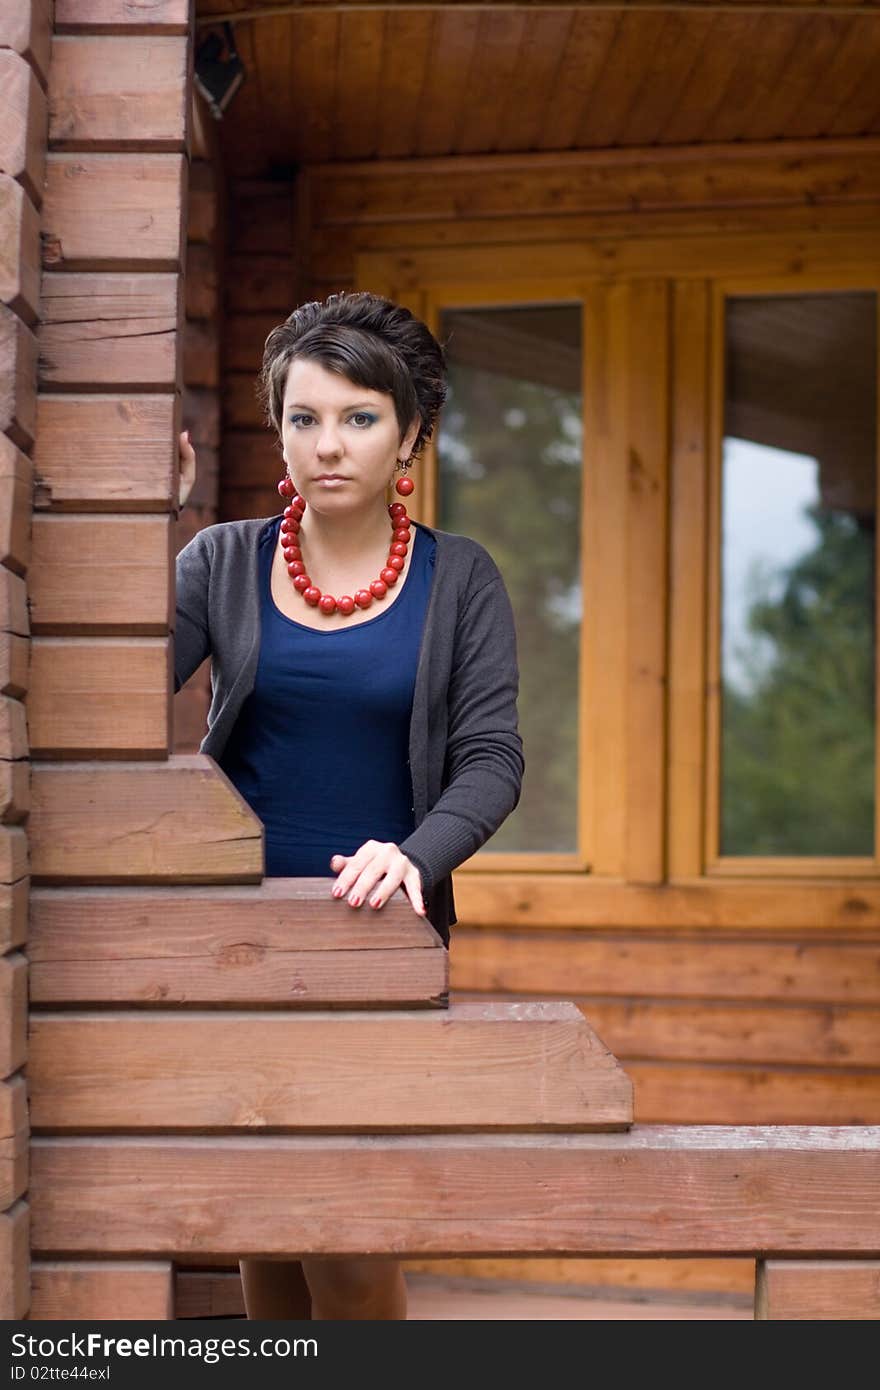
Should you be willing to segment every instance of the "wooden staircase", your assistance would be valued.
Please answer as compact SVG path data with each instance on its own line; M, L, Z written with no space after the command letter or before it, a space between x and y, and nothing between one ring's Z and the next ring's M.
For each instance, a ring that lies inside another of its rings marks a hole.
M409 1257L547 1255L757 1255L766 1317L773 1257L821 1256L818 1278L826 1305L834 1282L865 1275L880 1252L880 1134L870 1127L822 1129L633 1126L632 1084L573 1003L460 1003L448 1008L448 955L433 930L413 915L402 895L369 918L329 898L328 880L268 880L252 887L57 888L32 892L29 1082L32 1131L30 1199L34 1294L30 1317L131 1317L132 1286L151 1290L141 1316L175 1317L190 1266L232 1266L241 1255L370 1254Z

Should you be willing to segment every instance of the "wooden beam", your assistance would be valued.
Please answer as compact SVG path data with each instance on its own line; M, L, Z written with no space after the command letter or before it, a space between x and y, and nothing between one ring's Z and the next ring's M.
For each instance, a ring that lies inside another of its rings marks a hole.
M30 1211L27 1203L19 1200L7 1211L0 1213L0 1318L7 1320L23 1319L27 1312L30 1299L30 1256L29 1247Z
M157 638L99 639L37 638L31 646L31 688L28 699L28 730L31 757L165 758L170 748L173 677L170 640Z
M187 126L188 38L154 35L142 38L128 32L123 37L88 35L73 37L55 36L52 47L52 77L49 114L49 140L51 149L181 151L186 148Z
M24 1065L28 1056L27 1031L27 960L21 953L15 951L0 958L0 1076L7 1077Z
M31 1199L34 1250L173 1256L174 1252L249 1255L393 1253L398 1257L463 1254L732 1255L880 1255L880 1128L640 1128L619 1134L377 1137L37 1138L32 1142Z
M19 450L6 435L0 437L0 564L20 575L25 573L29 565L32 500L32 465L30 459Z
M186 160L179 154L56 154L48 155L42 222L44 268L51 269L180 271L184 246L183 214L185 193Z
M0 47L0 88L3 92L3 104L0 113L0 170L20 181L30 198L37 206L41 202L45 175L47 112L47 99L31 65L25 58L12 50Z
M0 432L6 432L21 449L29 450L34 440L37 366L37 344L35 335L17 315L4 304L0 303Z
M170 1261L59 1261L35 1261L31 1267L32 1295L28 1321L76 1321L147 1320L162 1321L174 1319L174 1268Z
M44 274L42 288L42 320L38 333L40 360L39 388L46 390L101 389L120 392L129 390L175 391L179 379L178 345L182 319L181 276L174 274L132 274Z
M761 1260L757 1269L755 1318L761 1320L880 1320L880 1261L862 1260L844 1261Z
M32 806L28 826L32 877L42 883L244 883L261 879L263 868L262 824L211 758L198 754L173 757L162 763L37 763L32 766Z
M45 86L48 79L53 16L52 0L16 0L15 4L5 4L0 11L0 48L9 48L25 57L31 63Z
M251 1132L262 1129L359 1133L465 1130L583 1131L626 1127L632 1120L632 1086L620 1067L573 1004L463 1003L444 1011L263 1013L35 1014L31 1020L28 1066L32 1126L49 1131Z
M33 515L31 567L27 578L33 633L48 636L166 636L172 626L172 522L169 515L126 517L123 525L117 517L67 516L42 513Z
M788 936L833 933L840 939L877 936L880 925L880 889L869 880L800 882L767 880L751 882L729 878L697 879L654 886L627 884L612 878L569 873L545 874L478 872L480 861L477 855L468 870L458 872L456 883L457 914L461 923L470 927L546 929L571 928L606 932L610 923L617 929L654 932L667 929L684 936L715 930L735 930L747 937L774 932Z
M35 510L102 512L167 512L177 507L176 404L174 395L63 395L39 394L37 402L37 425L34 457Z
M186 34L189 28L191 0L141 0L134 6L127 0L55 0L55 32L69 33L99 31L131 35L141 32L149 34Z
M11 947L23 945L27 939L28 927L28 912L29 878L21 876L14 881L0 881L0 948L7 950ZM25 838L21 856L22 866L26 866L26 840ZM3 858L7 861L7 867L18 867L8 863L11 856L5 852ZM24 837L24 832L18 829L15 833Z
M8 174L2 173L0 177L0 300L32 327L37 322L40 284L39 241L39 214L22 185Z
M29 944L31 1000L35 1003L104 1003L223 1004L230 1008L257 1004L293 1007L437 1007L447 1001L449 957L432 926L415 915L400 892L370 919L329 897L330 879L270 879L250 888L58 889L32 891Z

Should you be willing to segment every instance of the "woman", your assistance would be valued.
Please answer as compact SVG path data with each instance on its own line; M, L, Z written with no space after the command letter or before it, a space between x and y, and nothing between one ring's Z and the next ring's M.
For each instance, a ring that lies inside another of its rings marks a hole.
M330 892L354 910L378 911L398 889L448 944L455 913L450 873L486 841L518 803L524 764L516 710L518 677L513 616L503 581L488 552L476 542L410 521L402 499L414 490L407 471L431 434L446 393L444 352L428 329L406 309L372 294L354 292L303 305L268 335L259 385L270 423L279 436L285 472L278 489L287 503L282 516L212 525L199 532L177 557L176 690L208 655L212 657L212 701L202 750L214 757L261 819L265 830L266 876L327 876L334 879ZM241 1260L246 1309L250 1318L405 1319L406 1291L398 1260L332 1258L297 1261ZM182 499L194 475L194 452L181 436ZM397 498L389 504L389 487L398 468Z

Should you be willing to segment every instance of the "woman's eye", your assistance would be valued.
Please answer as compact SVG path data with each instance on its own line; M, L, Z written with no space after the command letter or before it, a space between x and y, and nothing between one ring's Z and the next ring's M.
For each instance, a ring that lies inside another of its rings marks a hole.
M304 415L299 415L291 416L289 420L290 424L294 426L311 423L314 418L309 415L302 414Z
M360 427L368 426L373 423L375 417L365 412L356 412L351 418L354 424Z

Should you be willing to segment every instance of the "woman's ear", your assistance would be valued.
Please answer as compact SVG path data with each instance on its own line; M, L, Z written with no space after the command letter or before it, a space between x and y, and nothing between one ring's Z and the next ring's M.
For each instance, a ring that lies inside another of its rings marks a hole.
M408 429L401 442L399 450L399 456L405 458L411 457L413 447L418 436L421 425L420 417L416 416Z

